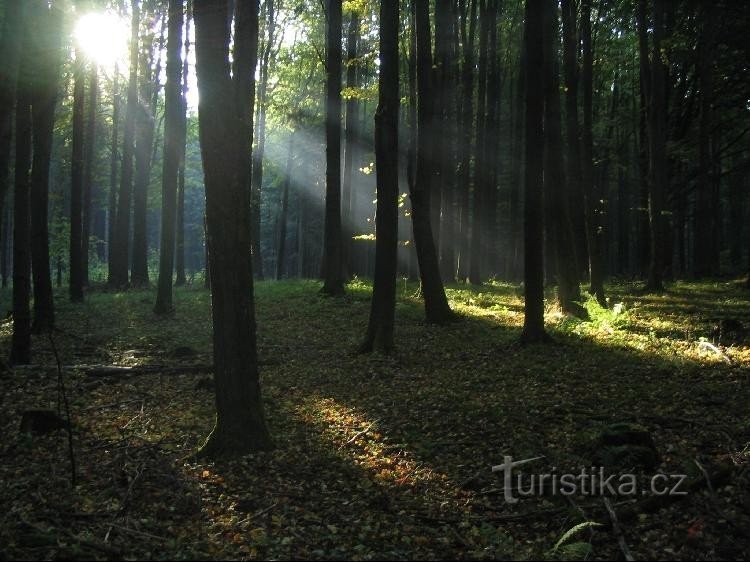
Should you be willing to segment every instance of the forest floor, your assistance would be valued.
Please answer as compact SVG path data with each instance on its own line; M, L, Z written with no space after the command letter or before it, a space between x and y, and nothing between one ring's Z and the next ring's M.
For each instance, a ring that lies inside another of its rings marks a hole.
M368 318L370 286L354 281L342 300L321 297L316 281L260 282L256 290L263 401L276 449L229 462L199 463L191 457L212 428L214 401L210 378L211 329L209 293L196 287L176 290L176 314L158 319L152 312L154 291L93 292L83 305L70 305L62 289L58 295L58 328L52 336L35 336L33 366L0 372L0 559L574 559L615 559L626 546L635 559L743 559L750 550L750 423L749 412L750 339L742 333L717 341L713 328L721 319L750 320L750 295L738 282L674 283L664 295L645 295L629 284L609 285L610 310L587 303L593 320L583 323L548 309L547 322L555 344L523 347L518 344L524 308L518 287L504 284L449 288L449 299L463 320L446 327L425 326L416 285L399 281L395 355L356 355ZM577 474L590 463L598 434L613 422L636 422L650 431L661 457L657 467L638 476L685 474L687 495L660 499L639 494L609 498L620 525L613 526L603 498L595 494L533 495L513 504L504 501L502 474L490 471L510 454L514 460L545 457L516 469L526 475L555 472ZM22 411L59 408L58 373L53 345L59 355L72 417L77 483L72 489L66 431L39 436L18 432ZM99 376L85 365L155 366L145 370ZM0 342L7 354L12 322L0 324ZM9 308L10 292L1 293L0 311Z

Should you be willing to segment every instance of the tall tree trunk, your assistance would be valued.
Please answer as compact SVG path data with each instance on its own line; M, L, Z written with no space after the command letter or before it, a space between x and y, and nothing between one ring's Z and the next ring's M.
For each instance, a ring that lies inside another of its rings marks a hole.
M524 134L525 96L525 74L527 69L525 48L526 40L524 39L521 46L521 52L519 56L519 67L516 90L514 91L513 132L511 150L510 181L511 183L509 199L510 226L509 255L506 270L506 277L515 281L521 279L521 260L523 241L521 230L521 221L517 220L521 212L521 192L523 180Z
M290 133L285 174L280 207L278 239L275 277L276 281L282 278L286 258L285 253L287 233L289 191L292 178L293 170L292 165L294 153L294 143L296 131Z
M455 317L448 304L440 274L438 258L431 225L430 204L430 196L434 150L434 134L438 131L434 119L434 104L431 80L432 62L429 14L429 2L425 0L417 0L415 19L417 46L417 80L418 96L416 178L411 192L412 210L412 224L418 260L427 322L440 324L452 321Z
M474 55L477 3L481 0L468 0L469 4L468 8L465 0L460 0L459 10L461 14L461 41L463 46L461 76L461 110L459 168L457 182L459 189L457 196L459 211L459 223L460 231L458 249L458 267L457 276L460 281L465 281L469 275L470 253L470 188L472 181L471 165L473 120L474 108L473 104L474 88Z
M649 104L651 85L651 67L649 62L648 25L648 0L638 0L636 11L636 21L638 30L639 46L639 71L638 158L640 182L637 211L638 215L638 253L638 273L643 276L648 276L651 249L649 216L648 211L651 176L650 171Z
M588 261L588 245L586 231L584 198L582 180L581 139L578 116L578 58L579 52L577 26L577 2L573 0L562 0L563 48L563 59L565 94L567 163L566 169L568 184L567 196L571 213L571 221L575 238L575 261L579 272L584 273Z
M662 41L664 32L664 0L654 0L653 35L653 54L651 66L649 105L650 176L649 189L650 258L647 289L656 292L663 291L663 251L664 243L663 212L665 208L665 192L667 185L666 132L666 115L664 110L665 94L665 70L661 58Z
M588 245L590 291L602 307L607 306L604 288L604 272L602 260L602 226L600 222L602 214L601 203L602 198L601 187L594 177L593 132L593 49L591 31L591 0L582 0L581 9L581 39L583 54L582 82L583 94L582 166L583 191L586 203L586 225Z
M547 5L543 30L544 40L544 93L545 101L544 124L546 146L544 162L544 197L550 212L551 221L549 234L554 246L558 288L558 301L563 311L583 318L589 317L586 311L580 304L581 296L579 281L579 273L576 260L575 245L569 207L571 201L569 180L564 169L560 97L559 63L557 57L559 43L557 31L558 27L556 0L544 0Z
M13 134L13 121L15 117L15 105L21 47L23 37L22 33L24 14L29 0L7 0L4 4L4 15L2 35L0 37L0 58L3 62L0 66L0 217L6 216L3 211L9 184L9 167Z
M113 247L116 234L117 218L117 210L118 168L120 164L118 149L118 136L120 108L119 75L118 65L115 64L113 75L112 93L113 99L112 124L112 132L110 150L110 187L108 203L107 220L107 257L108 271L112 271L113 267Z
M146 287L150 284L148 266L148 193L154 149L154 140L156 125L156 108L158 97L158 87L161 70L161 54L164 43L165 21L162 16L161 30L156 48L157 58L152 69L154 54L149 35L145 38L140 66L141 79L139 108L136 118L135 175L133 194L133 238L131 284L136 287Z
M488 39L487 97L486 101L487 105L485 127L485 137L486 141L485 156L487 167L486 184L484 190L483 224L484 228L481 244L481 253L482 269L486 276L494 275L499 273L497 266L499 258L498 203L498 182L500 169L499 160L500 129L499 114L502 91L500 62L498 54L498 27L497 23L500 12L500 0L488 0L488 15L490 22L490 31Z
M50 259L48 221L49 181L55 111L58 95L61 43L61 18L53 10L58 9L60 4L54 4L55 8L48 8L46 4L34 4L32 12L39 25L38 41L30 56L34 66L31 98L32 118L33 158L31 180L31 253L34 299L33 329L38 333L52 329L55 317L50 268Z
M114 288L121 289L127 288L129 281L129 262L130 222L133 181L133 167L136 114L138 110L138 69L139 61L138 52L140 17L140 12L138 0L132 0L131 36L130 51L130 69L125 116L122 156L122 168L120 180L120 188L118 200L117 221L111 250L113 254L109 274L108 284Z
M239 456L251 451L270 448L271 442L265 420L259 383L250 235L249 176L250 164L247 151L246 125L236 118L244 108L238 104L237 93L240 89L230 76L229 57L229 28L226 2L219 0L205 0L194 4L194 15L196 35L196 65L200 98L199 109L200 139L205 178L207 231L209 248L212 301L214 360L217 417L214 429L199 453L201 457ZM238 14L237 33L250 35L249 42L257 47L258 3L254 0L243 6L248 10L247 19ZM244 61L253 72L257 60Z
M388 352L394 348L393 334L394 329L398 231L398 126L399 104L399 62L398 47L399 13L398 3L387 0L380 0L380 32L379 102L376 114L375 131L377 184L376 239L376 259L373 292L368 328L360 351L368 352L373 350Z
M89 75L89 101L85 136L84 163L83 207L82 216L82 275L84 286L89 286L89 256L92 220L93 165L95 157L97 116L98 112L98 70L96 65L92 60Z
M31 363L31 320L30 307L31 285L30 226L30 192L31 141L30 89L29 61L28 52L21 58L21 64L19 68L16 101L15 146L14 218L13 241L13 330L10 355L10 363L15 365ZM24 51L28 50L28 40L24 40ZM24 32L31 27L24 25Z
M470 257L469 279L472 284L480 285L482 281L481 268L483 254L482 244L486 229L484 207L486 203L485 199L488 189L488 179L489 173L488 166L486 118L487 114L487 84L489 60L488 53L488 46L492 14L487 4L493 0L478 0L480 4L480 18L478 74L478 87L476 129L475 156L476 161L472 205Z
M71 166L70 241L69 294L71 302L82 302L84 297L83 292L84 279L83 272L82 211L84 171L84 135L85 117L84 113L85 95L85 79L84 56L79 47L76 51L76 58L74 71L73 114L73 124Z
M176 224L175 265L176 275L175 286L182 286L186 285L185 264L185 175L187 132L187 104L190 44L190 26L192 10L192 0L187 0L185 15L185 57L183 61L182 74L181 105L179 137L178 142L179 146L178 189L177 195Z
M157 296L154 310L156 314L166 314L173 310L173 279L175 244L177 192L181 150L180 141L185 109L181 95L182 63L181 56L183 19L183 0L169 0L169 10L165 94L165 117L164 150L162 177L162 212L159 272Z
M276 15L274 0L267 0L264 6L266 13L266 41L263 49L260 69L257 99L257 120L255 124L256 145L253 151L251 189L252 250L254 275L261 281L264 277L261 238L261 220L262 190L266 136L265 130L267 107L267 95L270 59L276 36Z
M700 32L697 69L700 86L699 156L697 195L695 211L695 239L694 272L697 277L704 277L718 274L714 267L715 243L715 230L714 225L719 209L715 208L713 194L715 182L713 176L714 161L712 148L713 110L713 56L715 58L713 34L713 13L716 7L708 5L701 5Z
M544 274L543 251L543 160L544 134L543 127L544 93L544 75L543 71L544 57L542 28L548 4L545 0L526 0L525 34L526 66L525 153L524 252L524 277L525 305L524 324L521 340L524 344L544 342L549 339L544 327Z
M358 139L359 103L357 97L351 92L358 87L357 78L357 50L360 22L359 14L353 10L350 16L349 27L347 37L347 61L346 86L350 93L346 103L344 169L342 187L342 203L344 238L344 256L347 272L351 274L354 270L353 242L355 209L352 204L354 186L352 182L355 158L354 156L358 148L359 138Z
M341 98L342 48L341 44L342 30L342 0L327 0L326 97L325 125L326 131L326 184L323 270L324 283L323 292L331 296L344 294L342 259L341 192Z

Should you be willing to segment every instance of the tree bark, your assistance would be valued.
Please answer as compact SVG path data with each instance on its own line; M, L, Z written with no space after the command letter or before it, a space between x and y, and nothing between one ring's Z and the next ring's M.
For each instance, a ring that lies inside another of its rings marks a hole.
M325 125L326 129L326 184L323 271L324 282L323 293L333 296L344 294L343 279L342 256L343 247L341 217L341 103L342 48L341 44L342 30L342 0L327 0L326 97Z
M92 60L89 75L89 101L85 134L84 163L83 203L82 220L82 278L84 286L89 286L89 255L92 219L93 166L96 148L96 131L98 108L98 70L96 65Z
M353 237L355 233L354 219L356 210L352 204L354 186L352 181L354 168L355 154L358 149L359 137L358 139L359 105L357 97L351 93L358 87L357 76L357 50L359 34L360 20L357 11L351 11L347 40L347 63L346 84L350 94L346 102L345 135L344 167L342 187L342 201L344 240L344 259L348 274L354 273L354 250Z
M84 138L85 116L84 112L85 96L85 79L84 56L79 47L76 51L76 59L74 69L73 118L71 169L70 238L69 293L70 301L75 302L82 302L84 297L83 290L83 265L82 216L84 169Z
M9 167L13 134L13 121L15 117L15 106L21 48L23 36L22 32L24 16L28 0L7 0L5 3L3 29L0 38L0 58L3 62L0 66L0 217L6 216L3 212L5 200L9 185Z
M544 135L543 126L544 94L543 89L544 81L543 70L544 58L542 28L547 7L545 0L526 0L525 36L526 66L525 70L526 82L525 136L524 225L524 285L525 295L524 324L521 340L523 344L540 343L549 339L544 327L544 274L543 251L543 159Z
M658 292L663 291L663 248L664 242L663 213L667 180L666 143L666 115L664 110L665 90L665 72L661 57L661 51L664 28L664 7L663 0L654 0L653 35L653 54L651 68L649 95L649 148L650 170L649 195L650 257L647 290Z
M601 202L602 198L600 187L594 176L593 131L593 48L591 30L591 0L582 0L581 9L581 37L583 62L582 75L583 101L582 158L582 176L586 215L586 228L588 245L590 293L594 296L602 308L607 306L604 288L604 272L602 260L602 230L603 226L600 221L602 214Z
M110 148L110 187L108 203L107 222L107 257L108 271L112 271L113 267L113 246L116 234L117 216L116 218L117 210L118 168L120 164L118 149L118 136L120 108L119 75L118 65L115 64L113 81L112 86L113 106L112 115L112 132Z
M137 84L139 59L138 55L140 12L138 0L132 0L131 36L130 51L130 69L125 116L122 156L122 166L117 214L117 221L111 250L113 254L109 274L108 284L115 289L126 289L129 283L129 255L130 221L133 180L133 168L136 112L138 111L138 88Z
M181 56L183 19L183 0L170 0L168 7L169 12L166 71L167 79L165 87L165 117L164 150L162 177L162 210L160 256L157 296L154 310L156 314L167 314L173 310L173 279L175 244L177 193L181 151L181 131L185 109L181 94L182 64Z
M553 253L556 265L559 305L564 312L583 318L589 318L586 310L581 304L581 295L579 281L579 272L575 256L575 243L569 209L570 201L570 184L564 168L560 97L559 65L557 57L559 44L557 32L558 26L556 0L544 0L548 5L546 10L543 30L544 38L544 92L545 100L544 125L546 146L544 164L544 197L550 209L551 222L549 231L554 247Z
M49 182L56 103L58 96L61 43L61 19L55 11L60 7L49 8L44 4L34 4L32 13L39 26L38 42L31 55L33 77L31 98L32 112L32 129L33 157L31 179L31 251L34 303L33 330L38 333L52 329L55 319L51 277L48 223Z
M434 151L433 136L436 130L434 120L434 104L431 80L432 61L429 13L429 2L425 0L416 0L415 22L417 43L417 86L418 96L416 176L414 185L411 191L413 231L419 266L427 322L440 324L452 321L455 317L448 304L440 274L438 259L431 225L430 196Z
M245 127L237 118L241 110L237 98L237 87L230 76L229 57L229 28L226 2L219 0L205 0L194 4L194 17L196 33L196 65L200 98L199 117L201 148L205 176L207 233L212 300L214 363L217 414L215 428L197 455L210 458L242 455L251 451L270 448L271 442L264 418L258 374L250 232L250 212L248 183L250 166ZM258 3L254 0L247 5L249 22L237 26L238 32L251 34L249 41L257 46ZM245 61L253 70L257 61Z
M279 220L278 245L276 261L275 279L280 280L283 275L285 260L285 254L287 230L289 191L293 172L292 165L294 153L294 143L296 131L290 133L285 174L280 207Z
M183 61L181 100L182 107L180 115L179 146L180 156L178 172L178 184L176 218L175 270L176 275L175 286L182 286L186 285L185 262L185 177L187 130L187 104L190 44L190 26L192 10L192 0L187 0L185 15L185 57Z
M398 231L398 126L399 104L399 62L398 47L399 13L398 3L387 0L380 0L380 32L379 102L375 117L376 164L377 175L376 257L373 293L367 333L360 351L367 352L375 350L387 353L394 348L394 329Z
M31 156L31 134L29 58L27 53L29 40L25 40L23 44L24 52L19 69L16 99L15 150L14 208L13 249L13 330L10 355L10 363L14 365L30 363L31 349L31 320L30 307L31 285L30 228L30 178ZM29 28L24 25L24 32Z

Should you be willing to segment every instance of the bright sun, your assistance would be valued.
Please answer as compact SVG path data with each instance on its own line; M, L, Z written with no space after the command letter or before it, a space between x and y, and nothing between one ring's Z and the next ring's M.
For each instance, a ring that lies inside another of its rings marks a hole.
M105 70L112 70L116 64L124 65L127 60L127 46L129 31L129 24L117 15L109 12L103 13L96 12L84 15L78 21L75 32L77 43L87 57L94 61Z

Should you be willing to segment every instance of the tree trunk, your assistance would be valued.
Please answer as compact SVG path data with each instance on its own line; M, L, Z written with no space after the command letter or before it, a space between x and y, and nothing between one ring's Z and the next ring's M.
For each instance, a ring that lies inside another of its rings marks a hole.
M175 244L177 192L181 150L181 132L185 109L181 95L182 62L181 58L183 15L183 0L169 0L169 9L165 97L165 117L164 150L162 177L162 212L159 272L157 296L154 310L156 314L165 314L173 311L173 279Z
M114 234L108 284L115 289L122 289L127 288L129 281L129 248L131 204L133 183L133 165L136 113L138 109L138 89L137 85L138 71L138 52L140 17L140 13L138 0L132 0L131 36L130 51L130 72L128 85L124 129L122 160L122 168L120 180L120 190L118 199L117 222Z
M31 141L30 88L29 72L30 58L25 51L19 68L16 101L15 148L14 217L13 242L13 330L10 355L10 363L14 365L31 363L31 317L30 312L31 280L30 231L30 192ZM28 39L24 43L24 51L28 50Z
M559 64L557 59L558 45L556 0L544 0L548 6L546 10L543 30L544 38L544 91L545 101L544 124L546 147L544 163L544 197L547 205L550 209L551 222L549 235L554 245L553 253L556 264L558 291L558 301L563 311L582 318L588 318L587 310L581 306L581 295L579 281L579 272L576 261L575 244L569 209L570 201L570 184L564 170L560 98Z
M230 31L226 3L220 0L204 0L193 5L196 34L196 66L200 98L199 109L200 139L205 178L207 231L212 299L215 386L217 415L214 429L198 455L202 457L240 456L254 450L269 449L271 442L264 418L258 374L250 233L249 176L250 166L245 127L237 118L242 108L238 105L236 85L232 83L229 65L229 41ZM250 34L249 41L257 46L258 3L253 1L244 6L250 11L245 21L236 26L239 34ZM256 60L245 61L254 72Z
M83 205L82 218L82 277L84 286L89 286L89 255L92 219L92 212L93 166L96 148L96 130L98 110L98 70L95 64L92 60L89 77L89 101L85 136L84 163Z
M474 72L474 51L476 24L476 13L478 0L467 0L471 3L467 10L466 0L460 0L461 24L461 41L463 45L463 62L461 72L461 120L459 133L461 141L459 151L459 169L457 179L457 184L459 191L457 195L459 230L457 278L463 282L469 277L470 251L470 188L472 180L471 165L473 120Z
M429 12L429 2L425 0L417 0L416 5L417 73L418 105L416 178L411 192L412 210L412 224L418 260L427 322L440 324L452 321L455 317L448 304L440 274L438 259L431 226L430 203L430 194L434 153L433 135L436 131L434 119L434 103L432 95L431 75L432 63Z
M399 15L398 3L387 0L380 0L380 32L379 102L375 118L376 165L377 175L376 248L375 272L370 314L367 332L360 351L367 352L375 350L388 353L394 346L393 335L394 329L398 231L398 126L399 104L399 58L398 49Z
M50 257L48 223L49 181L55 111L58 95L61 43L61 18L45 5L35 4L32 12L39 25L38 43L29 56L34 66L31 98L32 116L33 158L31 180L31 252L34 299L33 329L38 333L49 330L53 327L55 318L50 267Z
M73 123L71 168L70 231L69 295L72 302L82 302L84 297L83 292L83 266L82 217L82 205L84 173L84 129L85 79L84 56L80 48L76 50L76 59L74 68Z
M323 293L333 296L344 294L342 260L341 191L341 98L342 48L341 44L342 30L342 0L327 0L326 95L326 184L323 271L324 282Z
M584 273L588 261L588 245L586 232L585 211L582 177L581 142L578 115L578 57L579 53L576 21L577 3L573 0L562 0L563 52L566 122L567 174L568 188L566 196L571 213L571 222L575 239L575 256L577 271Z
M187 104L190 44L190 26L192 10L192 0L187 0L185 15L185 56L182 69L181 111L180 115L179 144L178 191L177 195L176 224L175 265L176 275L175 286L182 286L186 285L185 264L185 175L187 130Z
M594 176L593 133L593 49L591 31L591 0L582 0L581 9L581 36L583 61L582 76L583 100L582 161L582 176L586 215L586 228L588 245L590 293L595 296L598 303L603 307L607 306L604 288L604 272L602 260L602 225L600 221L602 214L601 202L602 198L600 186Z
M544 327L544 275L543 252L543 160L544 134L543 127L544 93L544 75L543 71L544 57L542 29L546 10L550 8L545 0L527 0L525 24L526 76L525 142L524 221L524 277L525 305L524 324L521 340L524 344L545 342L549 339Z
M488 46L492 15L487 5L491 0L478 0L480 4L479 60L477 69L478 75L478 86L476 130L475 157L476 161L472 205L470 255L469 281L475 285L481 285L482 280L481 271L483 252L482 246L485 235L485 218L484 207L486 203L485 199L488 189L488 161L486 119L487 115L487 86L489 59L488 54Z
M358 87L357 80L357 47L359 34L360 18L356 11L351 11L347 40L347 71L346 75L347 87L350 93L346 103L345 136L344 169L342 187L342 201L344 240L344 260L348 274L354 273L353 238L355 233L354 226L355 209L352 204L354 186L352 182L355 158L354 156L357 151L359 140L358 136L359 104L357 97L351 94Z
M296 131L290 133L284 182L282 193L279 218L278 247L277 253L275 277L276 280L281 280L284 267L287 230L289 191L292 178L293 170L292 165L294 153L294 143Z
M252 249L254 274L259 281L264 278L261 236L261 214L265 145L266 139L265 130L267 107L268 78L271 53L274 47L276 23L276 14L274 6L274 0L267 0L265 5L266 15L266 30L267 34L260 67L257 100L257 120L255 124L256 145L253 151L252 166L251 189Z
M663 216L667 179L666 144L666 115L664 110L665 90L665 70L661 58L662 41L664 29L664 7L663 0L654 0L653 43L653 55L651 69L649 104L650 175L649 190L650 258L647 290L658 292L663 291L663 251L664 239Z
M117 187L118 189L117 176L118 166L120 165L118 151L118 137L120 106L119 77L119 72L118 65L115 64L112 88L113 103L112 122L112 132L110 150L110 189L108 202L107 239L107 257L108 271L112 271L113 267L113 247L116 234L117 216Z
M148 228L147 224L148 196L154 148L154 138L156 126L156 107L158 96L158 87L161 70L161 55L164 42L165 22L162 16L161 32L156 47L157 57L155 65L152 69L154 53L148 44L152 38L148 35L145 42L147 46L143 51L140 66L141 79L139 108L136 117L135 176L133 195L133 239L131 285L137 287L148 287L150 282L148 267Z
M4 4L4 17L2 34L0 38L0 58L3 62L0 66L0 217L6 216L3 211L9 184L9 167L13 134L13 121L15 117L15 105L21 47L23 36L22 32L24 15L28 0L7 0Z

